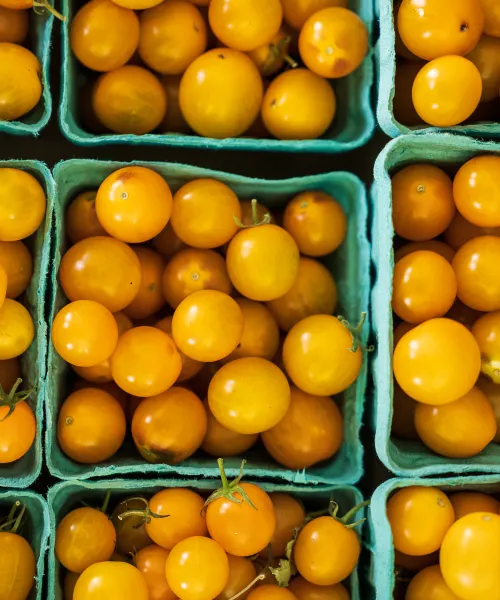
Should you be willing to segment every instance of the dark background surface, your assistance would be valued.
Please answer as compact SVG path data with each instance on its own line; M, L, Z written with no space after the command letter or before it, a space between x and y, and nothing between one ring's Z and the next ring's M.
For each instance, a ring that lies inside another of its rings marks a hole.
M58 111L60 92L60 71L61 59L60 34L61 26L55 21L50 74L53 99L53 114L48 125L38 138L0 134L0 151L2 159L34 159L44 161L51 168L60 161L75 158L94 158L104 160L131 161L161 161L182 163L255 177L274 179L309 175L333 171L349 171L358 175L369 189L371 185L374 160L389 139L378 129L369 143L360 149L342 154L266 153L185 149L160 146L148 146L134 147L122 145L92 148L76 146L64 138L59 128ZM382 465L376 460L372 434L369 427L369 405L371 401L371 382L369 382L365 411L365 424L362 434L365 447L365 476L359 486L367 497L379 483L387 478L387 473ZM56 482L44 468L41 476L31 488L45 495L49 486Z

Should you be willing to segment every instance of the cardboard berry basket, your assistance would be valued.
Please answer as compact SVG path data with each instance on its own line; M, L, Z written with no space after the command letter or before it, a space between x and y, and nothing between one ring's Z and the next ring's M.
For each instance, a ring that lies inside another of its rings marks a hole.
M127 497L140 495L148 497L165 488L188 487L207 497L214 490L220 487L220 480L214 479L189 480L168 478L168 479L133 480L117 479L83 482L71 481L58 483L49 490L48 497L51 532L49 554L48 581L48 600L63 600L63 592L62 585L64 569L55 556L55 536L57 525L71 510L82 506L82 501L91 506L100 506L108 490L111 491L110 507L114 507L119 501ZM343 515L351 508L361 503L363 499L359 490L351 486L323 486L316 488L306 488L290 484L262 483L257 484L267 492L283 492L291 494L303 503L307 512L321 510L327 506L331 498L339 504L339 514ZM351 600L361 600L358 567L344 583L349 590ZM366 509L361 509L356 515L356 519L361 519L366 516ZM362 526L357 526L357 531L361 534ZM244 470L248 473L249 462ZM253 481L245 478L248 483Z
M195 135L152 133L141 135L107 133L99 135L86 131L81 121L79 104L82 87L88 79L90 72L81 65L72 53L69 36L71 22L78 9L84 4L84 0L62 0L62 12L67 18L67 22L62 24L62 50L63 56L61 77L62 95L59 116L60 124L63 134L76 145L95 146L113 144L149 145L154 144L174 147L266 151L340 153L359 147L366 143L374 131L375 120L371 104L371 87L373 83L374 71L371 48L361 66L351 75L335 82L334 86L337 98L337 112L332 128L321 138L312 140L294 141L283 141L269 138L263 139L245 137L221 139L206 138ZM372 0L350 0L350 8L360 16L368 28L371 38L373 22L373 7Z
M490 475L486 476L476 476L445 478L409 479L411 478L391 479L379 486L373 494L368 512L368 519L369 525L366 529L368 533L368 539L367 544L372 554L371 577L371 583L376 592L376 600L393 600L396 582L395 569L395 554L391 529L386 512L387 501L391 495L399 489L414 486L436 487L448 494L460 491L471 491L497 494L500 490L500 480L498 476Z
M369 267L369 245L367 239L367 210L365 189L360 180L352 174L341 172L284 180L267 181L177 164L136 162L136 164L152 168L163 176L174 192L186 182L201 177L215 178L229 185L240 198L257 198L271 209L282 207L296 194L305 190L321 190L334 196L347 213L348 227L346 239L339 249L324 261L336 280L339 296L338 313L354 323L358 321L362 312L367 311L370 286ZM52 474L61 479L85 479L91 477L107 477L118 474L153 474L157 476L175 473L182 476L201 477L216 477L218 473L216 460L199 452L179 465L153 464L144 461L131 441L127 441L119 452L109 460L97 465L83 465L70 460L59 448L56 435L59 407L70 392L74 375L71 367L60 358L50 342L48 388L46 398L46 454L48 466ZM270 478L308 485L331 483L353 484L360 480L363 472L362 459L363 452L359 434L362 418L366 385L367 363L364 359L362 370L355 383L338 398L344 418L344 443L335 457L303 471L293 471L275 463L264 450L252 450L248 453L249 465L246 472L249 478ZM55 314L67 301L58 283L57 275L61 258L67 248L64 220L66 206L82 190L96 189L107 176L128 163L81 160L72 160L57 164L54 171L58 192L54 221L55 231L52 258L51 288L53 293L50 302L49 319L52 323ZM226 460L227 475L236 476L240 465L240 457ZM361 343L366 344L370 324L364 324Z
M397 59L395 48L395 29L398 25L393 12L394 0L377 0L380 26L380 37L378 43L378 55L377 65L378 75L377 122L384 132L392 138L409 133L450 132L481 137L500 138L500 124L489 122L472 122L448 128L439 128L426 124L409 127L396 120L393 110L393 100L395 92L395 82Z
M37 426L35 440L31 449L24 457L10 464L0 465L0 488L28 488L37 478L42 468L42 431L44 412L44 402L47 361L48 330L45 311L47 286L49 278L50 261L51 227L55 193L53 180L49 170L43 162L11 160L9 161L0 161L0 168L14 168L24 170L36 178L45 190L47 205L45 217L37 232L25 240L33 258L33 275L27 290L17 299L30 311L35 327L35 337L28 350L20 357L23 381L22 389L33 389L29 402L36 416Z
M52 33L54 17L46 11L41 14L37 14L30 8L29 32L26 47L36 55L41 65L42 96L36 107L26 115L15 121L0 121L0 133L4 133L16 135L31 135L38 136L49 121L52 113L52 99L49 76L52 47Z
M26 490L4 490L0 492L0 515L4 516L8 514L14 504L18 501L26 507L25 514L20 533L29 543L35 555L36 567L35 584L28 597L27 600L43 600L45 597L45 591L43 588L43 582L45 566L45 559L49 544L50 525L49 520L49 511L46 500L39 494Z
M407 165L418 163L429 163L445 169L452 177L460 166L475 156L486 154L500 155L500 144L485 143L462 136L447 134L430 134L425 136L415 135L405 136L389 142L377 159L375 165L375 180L372 192L373 207L372 240L372 257L375 273L375 280L371 298L372 327L377 338L376 350L372 358L372 370L374 385L374 403L375 442L377 454L386 467L398 476L421 477L447 473L460 475L473 472L500 473L500 445L492 443L480 454L472 458L460 459L445 458L434 453L419 442L403 440L391 436L393 408L393 382L392 365L393 343L393 316L391 304L394 261L391 184L391 175Z

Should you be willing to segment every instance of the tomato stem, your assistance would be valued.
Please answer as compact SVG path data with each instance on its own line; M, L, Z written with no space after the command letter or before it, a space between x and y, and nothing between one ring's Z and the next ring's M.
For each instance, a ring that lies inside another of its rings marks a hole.
M18 393L17 388L22 384L22 379L18 378L12 387L9 393L7 395L0 384L0 406L7 406L9 409L8 413L0 421L1 422L7 419L14 411L18 403L28 400L34 389L19 391Z
M284 54L284 59L289 66L293 69L297 68L298 66L298 64L290 55L286 54L285 56Z
M26 509L26 505L22 505L20 501L16 501L12 507L8 515L5 520L0 526L0 531L4 531L8 528L8 533L17 533L17 532L21 526L25 513ZM21 510L16 518L15 514L20 505L21 506Z
M103 504L100 510L105 514L106 514L108 510L109 504L111 497L111 490L108 490L105 497Z
M46 0L33 0L33 5L34 11L38 14L43 14L45 10L50 13L55 17L60 20L65 22L67 18L58 11Z
M244 474L244 467L247 461L243 458L240 468L239 474L233 481L229 483L224 469L224 461L221 457L217 461L221 477L222 487L212 493L206 501L203 508L204 510L212 502L220 498L224 498L232 502L239 504L246 501L252 508L256 509L256 508L244 490L239 484ZM240 499L234 496L234 494L239 494L242 498Z
M271 215L269 212L264 215L263 219L259 222L258 207L258 202L255 198L251 200L252 218L252 224L248 225L244 225L240 219L233 214L233 218L238 227L242 229L250 228L270 224L271 222Z
M331 500L330 506L334 505L333 511L331 512L331 516L348 528L352 529L356 527L367 520L363 518L355 522L350 523L351 520L358 511L365 507L369 506L370 502L371 501L367 500L355 506L350 510L341 518L337 517L339 507L337 503Z
M260 581L264 580L266 575L265 572L266 569L257 575L246 587L236 594L229 599L232 600L236 600L236 599L244 594L250 589L259 581Z
M349 351L354 353L361 347L360 334L366 319L367 313L362 311L358 324L354 328L344 317L339 315L337 318L341 323L350 333L352 337L352 345ZM369 348L366 350L370 351L373 349Z
M156 519L161 519L171 516L169 515L160 515L154 512L150 509L148 501L144 498L140 497L133 498L129 498L128 500L141 501L145 504L145 509L131 509L124 512L118 515L118 520L122 521L130 517L138 517L143 519L143 522L149 524L153 518Z

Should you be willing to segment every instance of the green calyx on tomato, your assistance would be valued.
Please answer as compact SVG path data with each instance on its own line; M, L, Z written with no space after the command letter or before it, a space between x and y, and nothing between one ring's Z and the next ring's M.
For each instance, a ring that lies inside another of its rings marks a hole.
M124 521L124 520L132 517L141 519L140 524L146 523L150 523L152 519L161 519L169 517L171 515L160 515L155 513L150 509L148 501L144 498L140 497L135 497L127 500L130 502L140 502L144 504L144 509L133 509L127 510L118 515L117 518L120 521Z
M33 8L35 13L41 15L45 15L45 12L49 12L51 14L56 18L64 22L66 21L66 17L58 11L46 0L33 0Z
M339 315L337 318L340 322L351 334L353 343L351 348L349 348L349 351L355 353L360 347L368 352L373 351L373 347L371 346L365 349L361 344L360 335L362 329L365 322L367 313L362 311L360 319L356 326L352 326L344 317Z
M220 498L224 498L232 502L239 504L243 502L247 503L256 510L256 508L244 490L239 484L244 474L244 467L247 461L243 458L240 468L239 475L231 482L228 481L224 468L224 461L220 457L217 461L221 475L222 487L214 491L208 498L205 503L203 508L206 509L210 503ZM239 494L242 499L235 497L235 494Z
M1 422L8 418L14 411L17 405L21 402L28 400L33 391L32 389L29 390L17 391L22 382L22 378L18 378L14 384L12 388L8 394L4 391L0 384L0 407L8 407L8 412L0 421Z
M240 229L244 229L256 227L271 224L272 218L270 212L267 212L261 220L259 220L258 207L258 202L255 198L251 200L252 218L252 223L248 225L243 224L241 220L237 217L233 216L235 222Z

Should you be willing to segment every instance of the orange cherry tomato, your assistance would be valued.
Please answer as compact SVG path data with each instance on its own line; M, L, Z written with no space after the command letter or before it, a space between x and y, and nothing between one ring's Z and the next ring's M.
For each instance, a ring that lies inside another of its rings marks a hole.
M11 242L21 240L33 234L40 226L45 215L46 207L46 198L44 190L35 177L22 170L10 168L0 168L0 242ZM18 72L22 73L22 66L12 58ZM1 84L0 87L0 106L6 107L2 101ZM0 119L4 120L1 115L2 109L0 109ZM0 66L5 59L0 59ZM2 46L0 43L0 57ZM0 81L4 81L1 77Z
M500 510L500 502L489 495L484 493L464 491L462 492L457 492L449 496L450 502L452 503L455 513L456 521L468 514L479 512L490 512L494 514L498 514Z
M119 449L123 443L126 432L126 422L124 412L120 404L111 394L95 388L84 388L69 395L61 406L58 421L57 438L62 450L71 458L79 463L90 464L100 463L112 457Z
M206 412L199 398L189 390L179 387L174 387L160 395L144 399L135 410L132 421L132 435L136 446L142 456L149 462L154 463L179 464L188 458L201 446L207 430L207 421Z
M342 7L347 8L348 0L281 0L283 8L283 14L285 22L293 28L299 31L310 16L325 8L341 6Z
M97 192L94 190L79 193L70 203L67 209L65 222L66 226L66 231L71 243L75 244L84 239L91 237L108 235L98 220L96 210L95 203Z
M69 512L58 525L56 530L55 549L56 556L65 568L75 573L81 573L93 564L109 560L114 552L116 543L116 534L113 524L106 514L100 510L88 507L82 507Z
M153 327L141 326L132 329L126 332L119 338L118 343L111 359L111 368L114 381L124 390L130 394L141 397L148 397L155 396L164 392L172 386L180 375L182 364L181 358L173 341L165 332Z
M290 387L285 375L278 367L269 361L256 357L248 357L235 360L223 366L212 378L208 392L208 401L210 409L217 421L230 430L245 434L251 434L263 432L278 424L284 417L290 405Z
M226 553L216 541L204 537L196 536L181 541L173 548L168 557L166 565L166 575L168 584L171 589L180 600L210 600L216 597L225 589L229 576L229 563Z
M1 42L0 47L0 121L15 121L29 112L38 104L42 95L42 86L41 65L37 57L31 51L16 44ZM23 214L26 225L32 221L30 211ZM10 222L7 226L12 227Z
M315 315L306 318L295 325L288 333L283 346L283 359L287 373L298 388L307 393L322 396L329 396L337 394L346 389L355 381L361 369L362 357L361 348L354 342L352 334L346 326L334 316L326 315Z
M500 533L500 516L489 513L480 512L468 515L460 519L451 527L443 541L440 553L440 565L443 578L451 590L462 600L473 600L481 598L495 600L500 599L500 591L498 587L498 575L500 567L500 555L496 550ZM481 560L476 559L481 556Z
M160 233L166 225L172 212L172 197L169 186L163 178L153 170L144 167L130 166L118 170L107 177L99 187L96 200L96 207L98 219L109 234L120 240L131 243L138 243L148 241Z
M61 357L72 365L83 367L88 367L96 365L106 360L112 355L117 345L118 337L118 325L111 312L104 306L94 301L86 300L78 300L67 305L58 312L52 324L52 341L56 350Z
M393 407L392 426L391 433L399 438L418 441L419 437L414 424L414 416L417 403L404 392L395 381L394 383L393 402Z
M236 556L250 556L261 551L270 543L276 528L276 519L273 504L268 494L257 485L248 483L239 483L239 478L230 484L224 476L223 481L223 487L211 496L206 507L206 521L209 534L225 551Z
M315 73L326 78L339 78L347 76L360 66L368 51L368 30L359 16L346 8L340 7L331 7L316 12L305 22L300 32L299 41L299 51L305 66Z
M417 326L401 338L394 351L393 364L394 375L401 388L411 397L419 402L434 405L446 404L459 399L472 389L480 373L481 359L479 347L471 332L463 325L449 319L432 319Z
M91 387L106 392L114 397L118 401L125 413L128 410L129 400L129 395L116 385L113 381L96 383L94 382L91 383L83 379L78 379L74 384L73 391L77 391L83 389Z
M257 442L258 434L244 434L236 432L226 428L217 421L209 409L208 405L206 405L207 419L207 430L201 446L202 450L208 454L215 457L229 457L243 454L253 446Z
M167 96L167 111L161 126L161 130L168 133L170 132L183 133L192 133L181 111L179 100L179 91L181 79L181 76L162 76L161 81Z
M73 18L70 25L70 43L72 51L82 64L92 70L102 72L111 71L123 66L131 59L139 44L139 20L136 14L131 10L123 7L110 0L91 0L80 8Z
M482 81L482 90L481 103L490 102L498 99L500 84L500 61L499 57L500 51L500 41L495 38L483 35L474 49L466 56L478 69L481 75Z
M6 360L14 358L24 353L30 346L33 340L35 334L33 321L31 316L27 309L17 301L7 298L0 308L0 360Z
M0 242L0 265L5 273L6 277L6 297L14 299L21 295L26 289L30 282L33 271L33 261L30 252L23 242L18 241L12 242Z
M479 40L483 30L484 18L480 3L467 0L456 0L451 4L445 5L439 0L402 0L399 9L397 23L399 33L404 44L415 55L426 60L431 60L448 55L459 55L464 56L474 48Z
M29 20L27 10L14 10L0 6L0 42L5 42L17 44L22 44L25 40L28 34Z
M500 383L500 311L496 311L485 315L478 318L472 326L472 332L479 346L481 353L482 361L482 365L481 369L484 374L491 378L494 383Z
M423 242L414 242L408 243L398 249L394 254L394 262L396 263L401 259L410 254L417 251L429 251L438 254L447 260L451 264L455 253L454 249L449 246L445 243L437 240L430 240Z
M155 494L149 501L149 510L157 515L170 515L164 519L153 518L146 522L146 530L151 539L158 545L168 550L172 550L176 545L186 539L196 536L207 536L207 528L203 510L204 500L198 493L184 488L167 488Z
M297 277L299 268L299 250L291 235L286 231L276 225L268 224L264 224L240 230L231 241L228 248L226 258L228 273L235 288L244 296L252 300L261 301L267 301L276 299L290 291Z
M96 600L100 597L109 600L150 600L146 579L138 569L131 565L124 562L100 562L88 568L79 578L75 588L73 600Z
M401 338L416 326L405 322L401 322L399 325L394 328L393 335L393 346L395 347Z
M228 362L239 358L252 357L260 357L268 360L272 360L278 350L280 338L278 324L271 311L264 305L245 298L237 298L236 301L242 312L244 322L243 333L240 342L235 350L227 357L223 361Z
M423 121L418 114L413 103L412 90L415 79L417 75L425 63L420 62L401 62L396 65L396 71L394 87L395 89L393 101L393 108L394 118L399 122L409 127L411 126L422 125ZM401 51L397 45L398 38L396 38L396 53L401 56ZM405 48L401 42L399 44ZM406 49L406 53L410 52Z
M439 455L451 458L465 458L477 455L493 440L497 432L497 425L493 408L484 393L475 387L456 401L444 405L434 406L418 403L415 409L415 426L420 438L425 445Z
M250 600L297 600L296 596L292 592L286 588L280 587L274 584L264 584L255 589L253 589L247 597Z
M292 236L296 242L302 254L315 257L325 256L336 250L345 239L347 227L347 221L345 213L341 205L331 196L321 191L306 191L295 196L286 206L283 217L283 226Z
M454 509L446 494L437 488L421 486L409 486L397 490L387 502L387 516L391 527L394 547L399 551L411 556L420 556L429 554L439 549L447 532L455 520Z
M178 350L181 360L182 365L181 372L177 380L178 383L189 380L199 373L203 367L203 363L195 360L187 356L182 352ZM172 317L165 317L165 318L156 323L155 326L169 335L173 341L172 332Z
M146 530L146 523L140 512L147 506L147 502L144 498L135 496L123 499L114 509L111 518L117 534L116 547L116 551L126 556L128 556L152 544L152 542ZM124 514L129 511L138 509L138 516Z
M175 75L182 74L191 63L206 50L207 42L207 28L204 20L199 10L189 2L182 0L168 0L143 12L140 18L140 31L139 54L142 60L152 69L162 74Z
M70 301L83 300L90 300L100 303L113 313L122 310L130 304L138 294L141 284L141 264L137 255L127 244L107 236L100 236L87 238L77 243L68 250L62 258L59 270L59 278L64 291Z
M9 600L24 600L30 596L30 592L35 584L36 570L36 559L33 551L29 543L22 537L18 534L6 531L0 532L0 559L2 566L2 577L0 581L0 596Z
M216 37L225 45L236 50L248 52L266 44L270 43L279 30L282 20L283 12L280 0L211 0L209 7L209 19L210 25Z
M479 0L484 16L484 33L490 36L500 37L500 8L495 0Z
M248 55L256 65L263 77L267 77L273 75L282 69L287 60L294 64L297 64L287 55L291 40L291 36L281 27L271 41L249 52Z
M328 81L309 70L301 68L297 68L285 72L279 75L271 82L264 95L261 112L263 122L270 134L281 140L295 140L314 139L323 136L333 122L336 112L336 98L335 93Z
M267 214L269 214L271 224L276 222L270 210L265 206L259 202L254 202L251 200L243 200L240 202L241 210L241 223L246 226L253 225L255 221L260 222L264 219ZM256 213L254 217L254 210L253 208L254 204Z
M112 0L120 6L134 10L143 10L151 8L161 3L163 0Z
M185 119L191 128L201 136L220 139L239 136L246 132L258 116L263 96L263 83L257 67L246 54L227 48L217 48L207 52L194 60L184 73L179 90L179 103Z
M299 574L308 581L316 585L327 586L339 583L350 575L356 566L361 551L361 547L358 535L354 529L345 526L341 521L331 516L322 516L308 522L300 531L294 546L294 559Z
M166 226L152 241L154 247L160 254L166 258L170 258L180 250L185 248L185 244L177 237L173 230L170 221Z
M476 66L469 60L460 56L443 56L426 64L417 75L413 84L412 95L415 108L422 120L431 125L439 127L448 127L458 125L470 117L479 104L482 93L482 82L480 73Z
M473 158L463 165L456 174L453 184L453 194L457 208L466 220L479 227L500 227L500 185L497 181L497 174L500 167L500 157L484 155Z
M458 289L457 295L462 302L471 308L481 311L493 311L500 310L500 281L497 275L497 266L500 259L500 239L493 236L483 236L472 239L458 250L452 264L457 279Z
M474 225L469 222L458 212L457 212L450 225L444 234L445 242L455 250L459 249L466 243L472 239L481 236L488 235L500 237L500 227L492 228L481 228Z
M433 565L426 568L414 576L409 585L406 594L405 600L460 600L451 590L447 585L441 573L439 565Z
M216 600L230 600L250 584L255 578L257 574L253 562L249 559L228 554L227 556L229 563L229 577L226 585L222 592L218 595ZM249 592L238 596L243 600L247 598Z
M285 557L287 544L293 538L294 530L299 528L304 524L306 515L302 503L291 495L287 493L277 492L269 494L274 507L276 522L276 527L275 532L271 540L271 549L274 558L278 558ZM268 549L261 550L261 556L267 559Z
M484 377L480 377L477 382L477 387L485 394L492 405L497 423L497 432L493 441L496 443L500 443L500 385L494 383L488 379Z
M196 179L185 184L174 194L171 224L175 233L184 243L190 246L209 249L224 245L237 233L238 227L234 218L241 219L241 208L238 198L228 185L216 180L206 178L204 179Z
M0 464L6 464L14 462L24 456L31 448L35 439L36 431L36 421L32 410L28 404L24 401L20 401L15 406L11 414L9 416L9 406L0 403ZM10 388L4 390L8 393Z
M162 256L156 252L148 248L142 247L133 248L139 260L141 276L141 283L138 291L131 303L127 305L125 312L128 316L134 319L144 319L150 317L159 311L165 304L165 299L162 292L162 277L166 262Z
M137 568L145 577L149 592L149 600L176 600L176 596L168 585L166 578L166 563L169 553L169 551L156 545L150 545L138 551L135 557L135 563Z
M272 428L263 432L261 438L269 454L279 463L291 469L305 469L323 460L331 458L340 448L343 438L343 421L342 416L335 401L329 397L315 396L306 393L292 386L290 406L282 420Z
M215 362L227 356L236 348L242 337L244 321L242 312L237 303L226 294L215 290L204 290L191 294L180 303L174 314L172 324L172 333L176 344L183 353L197 361L206 362Z
M449 226L456 211L453 194L453 186L450 177L441 169L432 165L424 164L415 164L404 168L392 177L392 187L393 221L395 232L403 238L413 241L426 241L438 236Z
M2 265L0 263L0 309L3 304L6 298L7 288L8 283L7 279L7 275L6 271Z
M444 316L451 308L456 299L457 289L457 282L454 271L450 263L443 257L433 252L425 251L417 251L406 256L398 261L394 267L393 280L392 308L397 315L406 322L413 324L418 324L433 318Z
M167 98L166 93L159 79L148 70L139 66L128 65L101 75L94 85L92 96L92 107L98 119L107 129L120 134L133 134L140 135L148 133L159 127L165 116L167 108ZM156 217L155 213L151 217Z
M295 596L299 600L350 600L350 595L344 586L340 583L329 586L318 586L309 582L301 577L295 577L290 583L288 588Z

